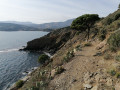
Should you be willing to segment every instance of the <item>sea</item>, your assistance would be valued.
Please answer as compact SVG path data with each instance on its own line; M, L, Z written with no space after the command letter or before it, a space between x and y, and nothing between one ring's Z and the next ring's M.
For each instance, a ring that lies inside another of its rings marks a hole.
M26 76L28 73L25 72L29 72L35 68L36 68L40 66L37 60L41 53L39 52L20 51L18 50L20 49L27 45L27 42L37 38L39 38L47 34L48 34L48 32L38 31L12 31L10 32L0 31L0 90L8 90L9 87L14 83L20 79Z

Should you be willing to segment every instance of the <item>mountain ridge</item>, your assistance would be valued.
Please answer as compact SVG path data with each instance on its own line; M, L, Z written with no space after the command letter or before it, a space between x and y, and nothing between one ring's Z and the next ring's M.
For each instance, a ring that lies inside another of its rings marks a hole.
M53 22L40 24L36 24L31 22L26 22L12 21L0 21L0 31L17 31L21 30L26 31L53 31L51 30L56 29L70 26L72 22L74 19L71 19L67 20L63 22Z

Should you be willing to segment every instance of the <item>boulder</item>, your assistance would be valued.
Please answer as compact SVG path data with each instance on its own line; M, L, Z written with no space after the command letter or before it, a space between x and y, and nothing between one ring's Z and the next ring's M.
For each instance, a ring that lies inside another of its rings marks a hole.
M117 83L115 86L115 90L120 90L120 83Z
M83 87L86 89L91 89L93 86L89 84L83 84Z

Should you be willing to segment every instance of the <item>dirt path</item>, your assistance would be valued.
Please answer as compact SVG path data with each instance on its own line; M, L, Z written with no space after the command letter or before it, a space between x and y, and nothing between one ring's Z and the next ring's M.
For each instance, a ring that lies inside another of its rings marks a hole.
M82 86L83 86L83 82L84 82L83 78L85 74L85 73L90 72L96 72L98 69L103 68L104 68L105 64L103 58L101 57L95 56L97 57L93 56L96 52L98 52L95 48L97 44L93 44L92 46L86 47L83 48L82 51L79 51L75 53L75 57L68 63L64 65L64 67L66 70L66 71L59 75L58 75L51 81L50 86L51 86L50 90L81 90Z

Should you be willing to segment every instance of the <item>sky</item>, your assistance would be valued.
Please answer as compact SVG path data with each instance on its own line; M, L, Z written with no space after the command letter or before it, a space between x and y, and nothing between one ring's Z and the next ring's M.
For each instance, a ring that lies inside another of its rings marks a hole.
M28 22L39 23L37 24L52 22L57 22L64 21L69 19L76 18L84 14L99 14L100 17L104 17L118 9L118 6L120 2L120 0L0 0L0 21L15 21Z

